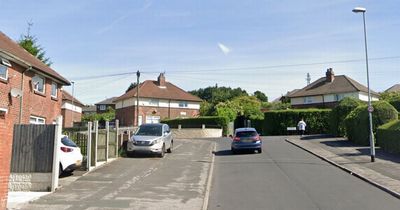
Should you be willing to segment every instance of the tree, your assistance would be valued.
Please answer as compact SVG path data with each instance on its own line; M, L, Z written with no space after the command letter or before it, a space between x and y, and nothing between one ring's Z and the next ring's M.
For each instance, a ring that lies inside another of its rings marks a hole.
M18 44L22 47L27 51L40 60L45 64L50 67L52 63L48 57L45 57L45 51L37 42L37 38L33 35L30 34L30 30L33 23L30 23L29 21L28 26L27 33L26 35L22 34L20 40L18 40Z
M261 119L263 118L263 114L261 111L261 103L256 97L252 96L240 96L232 100L233 107L237 107L238 111L238 115L244 116L249 118L250 119Z
M133 89L137 86L136 82L132 83L131 83L125 92L126 93Z
M212 86L205 88L201 88L197 90L189 91L191 94L195 95L204 100L208 102L213 104L214 106L221 102L225 102L229 100L231 100L236 97L243 96L248 96L248 93L240 88L237 88L233 89L229 87L220 87L216 86Z
M263 92L256 90L258 91L255 91L253 95L257 98L262 102L268 102L268 98Z

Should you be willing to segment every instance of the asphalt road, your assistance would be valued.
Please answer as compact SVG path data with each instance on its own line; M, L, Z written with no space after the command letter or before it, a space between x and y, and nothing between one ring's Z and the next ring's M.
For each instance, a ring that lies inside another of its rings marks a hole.
M211 165L212 151L215 145L214 141L206 140L175 140L174 149L172 154L168 154L163 158L144 156L133 158L122 158L112 162L78 179L69 185L60 189L54 193L47 195L29 204L24 205L22 209L36 210L43 209L49 210L53 209L60 210L67 209L71 210L86 209L136 209L140 210L151 209L202 209L208 174Z
M225 209L229 210L258 209L285 210L341 209L346 210L389 210L400 209L400 200L349 174L284 141L284 137L270 137L264 138L262 154L246 154L232 155L230 151L230 139L219 139L215 159L213 178L208 207L209 210L218 210Z

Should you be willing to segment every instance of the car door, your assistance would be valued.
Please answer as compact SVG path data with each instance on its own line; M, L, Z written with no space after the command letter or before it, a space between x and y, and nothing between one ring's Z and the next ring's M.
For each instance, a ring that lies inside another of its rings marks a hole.
M170 129L168 125L165 125L163 126L164 134L167 134L163 137L165 138L166 146L168 148L172 147L171 146L172 137Z

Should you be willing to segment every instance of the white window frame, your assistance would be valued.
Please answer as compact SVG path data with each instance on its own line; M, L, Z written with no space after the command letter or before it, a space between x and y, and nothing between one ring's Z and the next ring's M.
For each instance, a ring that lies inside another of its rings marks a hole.
M45 86L46 88L45 81L46 83L45 79L46 78L37 74L33 77L32 78L32 83L34 91L44 94L45 94L45 88L46 90ZM37 88L37 84L34 84L34 79L35 77L40 78L43 80L43 91L41 91Z
M58 94L58 87L57 83L53 82L52 81L51 90L51 97L56 98L57 98ZM55 85L55 95L53 95L53 88Z
M31 115L29 120L30 124L44 124L46 123L46 119L41 117Z
M186 101L179 101L179 107L182 108L187 108L188 106L188 102Z
M306 96L308 97L304 97L304 104L308 104L313 103L313 97L311 96Z
M159 100L157 99L150 99L149 102L149 106L157 106L158 108L159 104Z
M107 107L106 105L102 104L103 105L99 105L99 110L102 111L106 111Z
M8 67L5 65L0 64L0 68L5 68L5 77L4 77L0 75L0 78L6 80L8 79Z

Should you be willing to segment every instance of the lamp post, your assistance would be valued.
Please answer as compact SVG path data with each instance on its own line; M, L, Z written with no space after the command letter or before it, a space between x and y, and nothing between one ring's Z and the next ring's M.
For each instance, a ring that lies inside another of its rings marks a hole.
M372 127L372 116L373 108L371 104L371 97L369 81L369 77L368 58L367 42L366 27L366 23L365 18L366 8L358 7L357 7L352 10L355 13L362 13L363 17L364 35L365 54L366 58L366 64L367 78L368 98L368 104L369 124L369 136L370 148L371 162L375 162L375 149L373 132Z
M140 72L138 69L136 74L137 76L136 91L136 120L137 124L135 125L139 126L139 84Z

